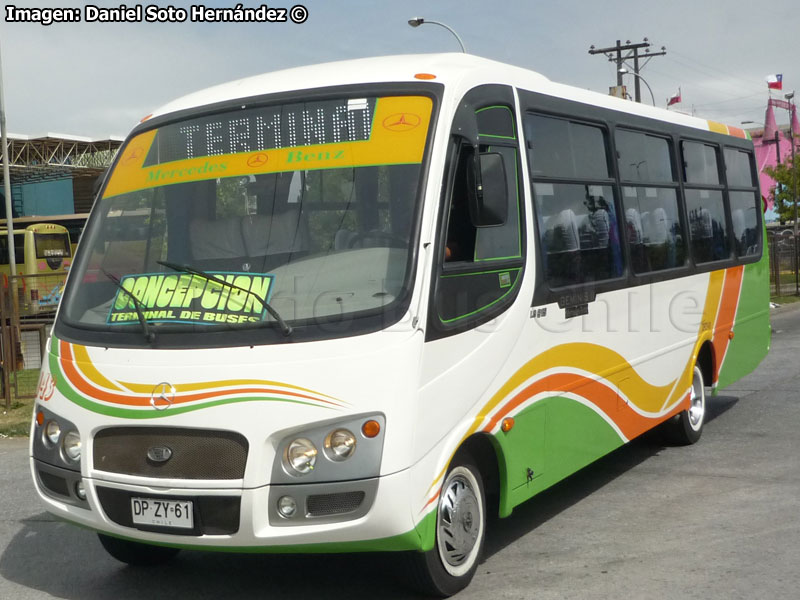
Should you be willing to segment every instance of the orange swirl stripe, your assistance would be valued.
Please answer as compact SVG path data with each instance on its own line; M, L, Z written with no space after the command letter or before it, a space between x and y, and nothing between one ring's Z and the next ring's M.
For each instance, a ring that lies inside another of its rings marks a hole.
M482 429L486 432L492 432L502 419L532 397L545 392L555 395L559 393L573 393L584 398L597 410L605 414L607 418L617 426L628 441L652 427L652 419L635 411L611 388L603 382L580 375L567 373L557 373L542 378L527 386L502 406Z
M733 328L736 313L740 296L744 270L743 265L726 270L721 300L716 321L712 343L718 369L714 374L714 379L712 383L716 383L719 369L723 361L730 343L730 334Z
M89 398L120 405L139 407L148 407L150 402L150 394L140 396L136 395L111 392L95 385L98 381L92 381L91 373L96 372L96 368L89 362L90 367L81 372L79 367L83 362L76 360L72 345L61 341L60 346L59 360L63 371L74 388ZM339 402L299 392L264 386L247 386L177 395L173 403L175 405L235 395L250 394L278 394L338 407L343 406ZM109 382L104 376L101 382ZM236 382L226 382L230 385Z

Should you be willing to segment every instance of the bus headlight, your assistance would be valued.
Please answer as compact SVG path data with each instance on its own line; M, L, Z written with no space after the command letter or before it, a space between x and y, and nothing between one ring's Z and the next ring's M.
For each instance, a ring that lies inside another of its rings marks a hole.
M81 454L81 439L79 433L74 430L70 430L63 436L62 447L64 455L69 461L79 461Z
M285 458L286 465L293 471L302 475L309 473L314 469L316 462L318 451L312 442L305 438L297 438L290 443L287 448Z
M355 451L356 447L356 438L353 433L346 429L336 429L329 434L325 440L325 450L327 457L333 461L338 462L343 461L351 457Z
M57 421L53 420L49 420L45 425L43 433L43 440L49 447L53 447L57 445L61 434L61 429Z

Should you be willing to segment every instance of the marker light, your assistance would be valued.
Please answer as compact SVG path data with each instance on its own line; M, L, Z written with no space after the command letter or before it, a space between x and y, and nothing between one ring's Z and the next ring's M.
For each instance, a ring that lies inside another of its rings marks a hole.
M51 420L45 425L44 432L44 441L52 447L57 444L61 433L60 427L57 421Z
M297 510L297 504L295 500L290 496L282 496L277 503L277 507L279 515L284 518L291 518L296 514Z
M365 437L370 438L375 438L380 432L381 427L379 422L375 420L367 420L362 426L362 432Z
M418 73L414 75L415 78L421 80L431 80L436 79L436 75L428 73Z
M36 415L36 422L39 427L40 427L44 424L45 418L43 411L38 411Z
M72 461L79 461L81 454L81 441L80 436L76 430L70 430L63 436L62 446L65 457Z
M356 446L356 438L351 432L345 429L337 429L330 433L325 440L326 455L332 460L337 462L346 460L354 453Z
M315 465L318 452L317 449L310 440L303 438L297 438L290 443L286 452L286 459L288 466L298 474L306 474L312 471Z
M509 432L513 428L515 424L515 420L511 417L507 417L502 420L501 425L501 430L505 433Z

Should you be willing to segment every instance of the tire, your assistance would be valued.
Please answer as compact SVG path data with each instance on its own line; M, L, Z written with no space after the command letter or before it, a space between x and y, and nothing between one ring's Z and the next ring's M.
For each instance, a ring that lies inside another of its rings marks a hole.
M133 566L155 566L167 563L179 553L181 549L169 547L158 546L120 539L102 534L98 534L102 546L113 558Z
M670 441L676 445L690 445L696 443L701 437L706 415L706 409L705 386L702 372L699 367L694 365L691 389L691 405L689 409L678 414L667 422L667 431Z
M480 471L469 456L465 455L456 458L448 471L440 493L437 510L434 548L427 552L413 552L408 555L411 563L411 583L416 590L427 595L439 597L448 597L465 588L471 581L477 569L482 554L486 530L486 499Z

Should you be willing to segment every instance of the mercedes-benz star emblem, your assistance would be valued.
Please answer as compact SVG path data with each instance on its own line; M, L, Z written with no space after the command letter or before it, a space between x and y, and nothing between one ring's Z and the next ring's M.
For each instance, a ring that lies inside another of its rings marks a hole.
M151 406L157 410L165 410L171 406L172 406L176 392L175 387L166 382L161 382L155 386L151 393L150 402Z
M170 447L164 446L156 446L148 449L147 452L147 457L150 461L158 463L162 463L166 462L171 458L173 453Z

